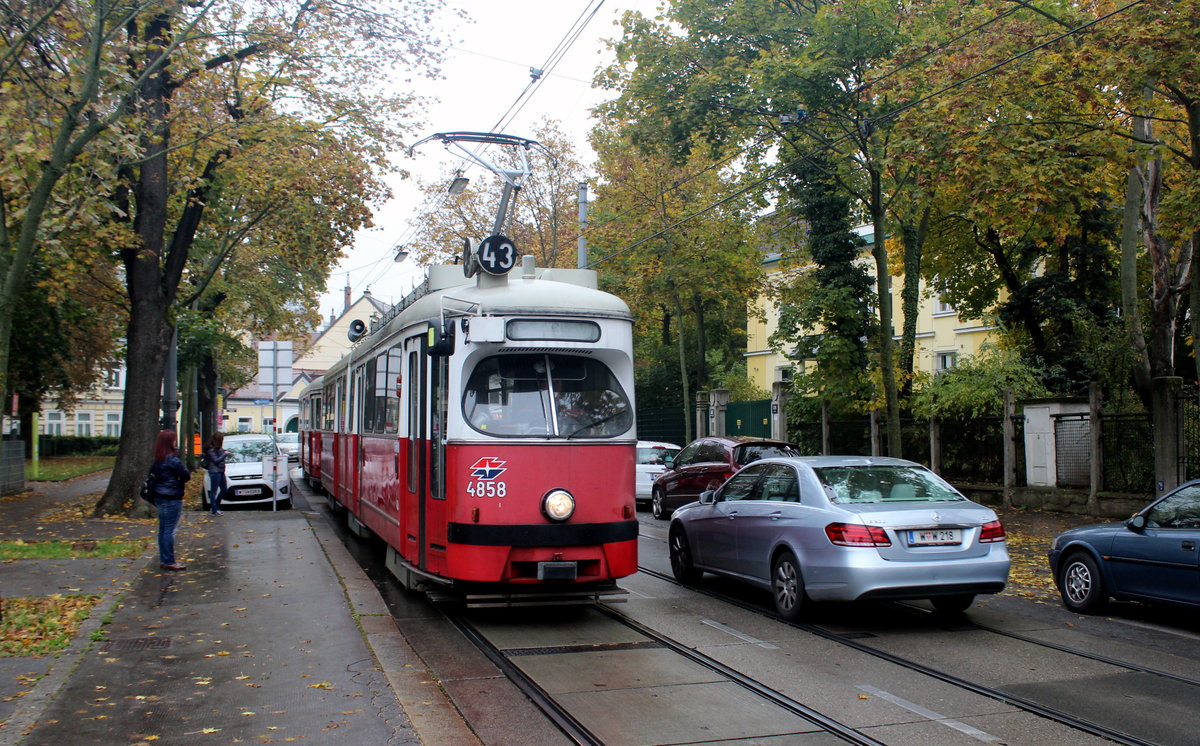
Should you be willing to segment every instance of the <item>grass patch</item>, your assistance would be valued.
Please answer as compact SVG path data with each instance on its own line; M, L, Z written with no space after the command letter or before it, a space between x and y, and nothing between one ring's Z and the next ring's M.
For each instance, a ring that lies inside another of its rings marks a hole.
M0 560L25 559L92 558L119 558L140 556L151 543L151 539L125 540L118 539L61 541L27 541L19 540L0 541Z
M101 597L93 595L54 595L47 597L25 598L6 598L2 600L2 616L0 620L0 657L41 657L58 653L65 649Z
M39 472L37 476L33 476L31 460L25 460L26 476L32 481L60 481L83 475L111 469L115 463L115 456L73 456L39 459Z

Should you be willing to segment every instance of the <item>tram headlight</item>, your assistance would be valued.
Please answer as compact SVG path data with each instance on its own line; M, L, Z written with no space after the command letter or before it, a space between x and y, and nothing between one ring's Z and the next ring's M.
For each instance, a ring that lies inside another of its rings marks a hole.
M559 522L569 519L573 514L575 507L575 501L572 495L565 490L555 489L545 495L542 502L542 511L545 516L552 521Z

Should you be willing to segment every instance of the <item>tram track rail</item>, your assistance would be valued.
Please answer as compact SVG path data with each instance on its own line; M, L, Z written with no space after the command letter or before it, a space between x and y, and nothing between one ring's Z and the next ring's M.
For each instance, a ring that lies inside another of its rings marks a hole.
M604 746L604 741L579 721L536 682L507 657L502 650L493 644L462 614L444 604L439 604L439 608L448 621L473 645L483 653L505 676L512 683L571 741L582 746Z
M1056 643L974 622L970 622L955 628L966 630L977 630L1023 642L1131 671L1152 675L1195 687L1200 687L1200 679L1190 677L1076 648ZM915 607L901 604L912 611L922 614L934 613Z
M971 692L1012 706L1024 711L1113 742L1135 746L1156 746L1154 742L1103 725L1020 696L999 690L888 652L813 624L785 620L760 606L708 589L681 583L672 576L640 565L638 570L646 575L698 593L814 635L821 638ZM1159 674L1191 684L1200 685L1196 681L1148 668L1145 673ZM1139 670L1136 664L1125 664L1126 669ZM1084 657L1093 657L1085 651L1077 651ZM1102 661L1103 655L1092 659ZM1065 652L1077 652L1066 648ZM1045 647L1055 647L1052 643Z
M825 732L857 746L885 746L881 742L819 711L793 699L752 678L649 627L602 603L592 607L605 616L645 637L653 643L707 669L777 707L801 718ZM490 642L470 621L465 615L450 607L438 605L447 620L494 663L559 729L564 735L575 743L601 745L605 742L576 718L528 675L502 650Z

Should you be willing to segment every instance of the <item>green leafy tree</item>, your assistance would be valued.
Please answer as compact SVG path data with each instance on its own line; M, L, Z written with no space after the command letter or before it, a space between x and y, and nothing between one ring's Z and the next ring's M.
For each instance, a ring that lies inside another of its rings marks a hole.
M933 375L923 373L918 375L912 399L913 412L921 417L966 418L1003 415L1004 392L1011 389L1017 399L1048 396L1049 392L1042 383L1044 372L1030 365L1019 353L988 344L984 346L977 355L961 357L956 366Z
M122 439L114 474L96 512L113 512L131 501L156 430L157 399L181 285L192 269L189 259L221 171L253 148L289 148L296 141L274 126L281 116L303 124L299 131L333 133L374 169L387 168L387 152L400 141L415 109L412 97L385 91L394 72L426 70L436 57L423 30L436 3L425 1L331 6L286 2L249 6L231 3L99 3L66 0L50 6L15 6L9 9L0 68L5 94L0 114L6 146L0 172L4 212L0 251L0 375L7 370L13 304L35 251L53 240L81 194L97 195L87 216L99 223L126 221L132 240L96 250L119 251L127 295L128 373Z
M622 92L606 110L631 120L631 140L668 142L682 154L696 141L716 150L743 149L748 163L765 163L771 175L781 173L771 161L773 144L779 146L778 158L789 164L817 154L828 155L829 174L843 191L865 207L875 231L871 251L875 266L878 323L873 349L878 358L890 454L900 455L899 396L895 368L887 222L889 203L907 182L909 172L888 170L892 102L884 92L869 85L872 74L886 66L903 38L903 5L893 0L849 0L845 2L774 3L757 0L733 4L716 0L691 0L673 3L665 19L656 22L636 15L626 16L624 37L616 45L619 62L601 77L601 82ZM783 127L780 115L786 115L794 126Z
M617 125L595 130L592 142L599 156L600 180L588 234L593 265L602 272L602 284L628 301L636 317L635 344L637 353L664 353L672 347L677 376L673 400L689 411L694 393L712 386L715 372L709 368L710 350L722 361L738 359L744 346L746 307L761 283L760 255L747 200L739 197L735 179L724 173L702 152L694 149L683 165L675 165L670 153L639 151ZM641 362L638 381L660 380ZM685 417L685 434L691 439L692 418ZM653 401L654 395L639 395L639 401ZM666 364L664 357L650 358Z
M798 394L836 401L846 409L865 409L874 397L868 374L869 361L866 340L873 335L870 303L873 298L870 278L857 261L861 255L862 240L849 229L849 197L832 183L825 159L815 157L795 169L795 199L808 227L808 250L813 266L810 272L802 268L790 277L795 278L777 290L776 301L779 308L779 325L772 339L773 345L783 350L796 349L795 357L815 359L816 368L805 372L794 381ZM798 258L794 249L790 261L795 264Z

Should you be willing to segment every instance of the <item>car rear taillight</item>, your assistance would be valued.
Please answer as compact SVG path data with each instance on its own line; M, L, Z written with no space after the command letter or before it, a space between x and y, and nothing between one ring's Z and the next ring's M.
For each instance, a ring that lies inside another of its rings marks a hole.
M989 543L1002 542L1006 540L1006 532L1002 524L998 519L987 523L981 527L980 543Z
M886 547L892 544L883 528L875 526L867 526L858 524L832 523L825 527L825 531L830 541L835 545L844 546Z

